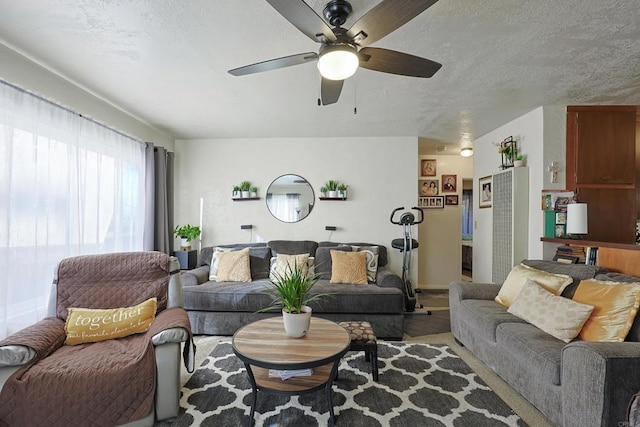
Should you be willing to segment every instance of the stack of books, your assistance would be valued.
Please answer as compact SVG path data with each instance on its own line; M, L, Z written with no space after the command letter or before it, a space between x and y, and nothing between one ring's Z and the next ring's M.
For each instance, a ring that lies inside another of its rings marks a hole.
M309 376L313 374L313 369L285 370L281 370L269 369L269 377L278 377L283 380L286 380L290 378L302 376Z
M587 255L586 257L585 247L579 246L562 245L556 248L556 255L560 260L564 255L565 259L571 259L569 257L577 257L577 263L586 263Z
M598 265L598 247L587 247L586 254L586 261L585 263L589 265Z

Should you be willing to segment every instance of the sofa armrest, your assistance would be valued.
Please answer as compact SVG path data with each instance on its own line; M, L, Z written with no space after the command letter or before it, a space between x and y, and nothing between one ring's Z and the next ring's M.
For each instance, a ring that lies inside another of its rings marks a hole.
M466 299L487 300L493 300L497 295L502 285L491 283L461 282L452 282L449 286L449 293L450 301L455 299L457 301Z
M563 348L561 372L563 415L563 423L564 427L579 426L610 426L623 425L626 418L626 411L633 394L640 390L640 370L636 368L640 362L640 342L620 342L610 343L577 341L569 344Z
M182 286L194 286L199 285L208 281L209 277L210 266L206 265L187 271L181 272L181 278Z
M19 366L24 365L34 360L37 355L36 350L31 347L22 345L9 345L0 347L0 367L15 366Z
M63 345L66 338L64 327L64 321L54 317L50 317L41 320L11 335L0 342L0 358L3 362L0 366L22 365L38 358L45 358Z
M380 287L394 287L404 292L404 288L402 280L398 275L394 273L386 266L383 266L378 268L376 279L376 284Z
M172 328L166 329L152 336L152 342L155 346L162 345L168 343L180 343L185 342L189 339L189 335L188 331L183 328L179 327Z

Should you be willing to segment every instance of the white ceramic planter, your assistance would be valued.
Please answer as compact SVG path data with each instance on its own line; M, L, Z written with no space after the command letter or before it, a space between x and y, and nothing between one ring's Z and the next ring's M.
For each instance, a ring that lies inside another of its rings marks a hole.
M524 160L515 160L514 163L514 167L523 167L525 162Z
M186 251L191 250L191 241L186 239L187 238L181 238L181 240L180 249Z
M339 197L338 192L339 191L328 191L328 197L333 198L337 198Z
M254 198L257 197L257 192L251 192L250 195L250 197Z
M244 191L244 190L241 192L242 198L249 198L250 196L250 191Z
M286 312L283 308L282 312L285 332L289 336L295 338L300 338L306 335L306 334L309 329L312 310L310 306L303 306L303 313L298 314Z

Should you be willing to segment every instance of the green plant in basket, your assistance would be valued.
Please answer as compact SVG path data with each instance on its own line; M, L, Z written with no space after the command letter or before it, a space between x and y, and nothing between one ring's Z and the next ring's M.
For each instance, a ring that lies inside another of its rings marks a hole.
M295 263L293 267L288 263L284 273L273 272L273 278L269 280L272 287L265 292L275 298L273 302L267 307L259 311L267 311L273 308L281 308L290 313L299 314L303 312L303 306L307 305L311 302L334 294L330 293L323 293L311 294L311 290L320 279L320 275L315 273L305 272L301 265Z

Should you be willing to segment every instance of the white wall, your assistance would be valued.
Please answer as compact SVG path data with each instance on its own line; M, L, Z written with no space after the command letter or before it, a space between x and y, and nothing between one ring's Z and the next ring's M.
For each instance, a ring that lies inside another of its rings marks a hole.
M385 245L388 249L393 271L401 274L401 257L399 252L390 248L392 239L401 237L401 227L390 224L389 217L393 209L400 206L414 206L417 195L417 137L380 137L376 138L295 138L176 140L176 224L181 225L188 223L195 225L199 223L200 198L204 199L203 222L203 247L218 244L283 239L302 240L363 241ZM269 184L277 177L287 173L297 174L310 181L316 193L316 202L312 213L300 222L291 224L278 221L268 212L264 197ZM347 201L318 201L319 189L330 178L349 185ZM258 187L261 200L237 202L231 200L232 187L247 179ZM254 230L240 230L242 224L253 224ZM324 231L327 225L339 227L335 232ZM417 278L417 269L414 269L414 282Z
M526 155L529 172L529 223L528 258L538 259L549 258L548 251L540 240L544 232L543 215L541 209L541 189L562 188L564 184L564 174L561 173L561 182L551 185L550 176L546 169L552 159L564 164L566 140L566 116L564 106L545 106L536 109L477 139L474 143L474 195L478 192L478 178L496 173L501 163L500 155L494 143L498 143L510 135L519 140L519 150ZM474 282L491 282L492 248L492 212L490 208L480 209L474 204L474 243L473 272Z
M138 138L146 142L152 142L173 151L174 147L173 137L157 130L111 105L37 64L0 43L0 78L29 91L35 93L124 133Z
M418 282L420 287L437 288L448 288L448 284L453 281L459 281L461 276L462 252L461 244L462 238L462 179L473 177L473 159L462 157L458 155L421 155L417 165L419 170L420 159L433 159L437 161L436 177L439 181L441 191L442 185L442 174L457 174L457 193L441 193L439 195L458 194L459 206L446 206L442 209L425 209L425 221L419 227L419 241Z

